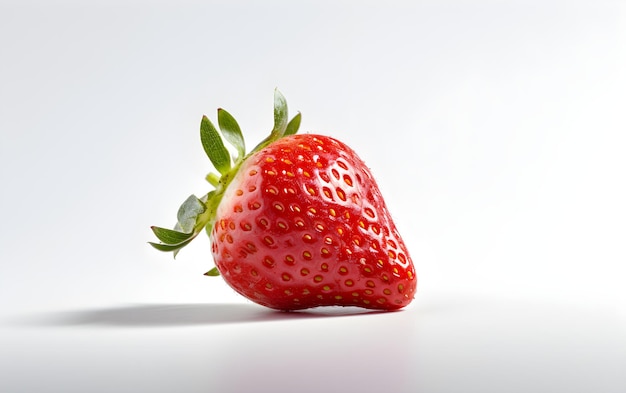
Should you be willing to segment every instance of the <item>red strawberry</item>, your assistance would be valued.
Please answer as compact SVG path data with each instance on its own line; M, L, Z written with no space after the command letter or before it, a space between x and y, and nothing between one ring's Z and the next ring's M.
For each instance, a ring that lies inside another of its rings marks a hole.
M150 243L160 250L176 252L190 241L205 227L210 234L215 267L207 275L221 274L230 286L245 297L261 305L282 310L291 310L333 305L389 310L401 308L410 303L415 292L417 280L411 258L397 231L378 188L369 170L352 149L335 139L319 135L295 135L300 122L300 113L288 123L286 102L277 90L275 96L275 126L270 136L246 157L241 132L235 120L224 110L218 110L219 124L225 139L235 146L238 154L231 169L229 154L215 128L205 116L202 121L201 134L204 148L221 176L211 174L206 178L217 188L201 199L192 196L180 208L176 230L153 227L153 231L162 243Z

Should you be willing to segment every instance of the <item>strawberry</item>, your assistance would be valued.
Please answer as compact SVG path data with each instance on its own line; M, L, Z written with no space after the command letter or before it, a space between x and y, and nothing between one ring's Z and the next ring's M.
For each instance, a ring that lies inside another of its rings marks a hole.
M279 310L292 310L323 306L357 306L370 309L391 310L404 307L411 302L416 289L417 279L409 253L391 218L379 189L369 170L353 150L342 142L327 136L310 134L296 135L301 119L300 113L288 122L287 107L284 97L276 90L274 109L275 126L270 135L246 156L242 132L233 117L222 109L218 109L218 121L223 137L237 150L233 162L217 130L205 115L201 123L201 140L206 153L220 174L209 174L206 179L216 188L201 198L190 196L178 211L178 223L173 230L151 227L161 243L149 243L159 250L177 252L205 228L209 235L215 266L206 275L221 275L234 290L256 303Z

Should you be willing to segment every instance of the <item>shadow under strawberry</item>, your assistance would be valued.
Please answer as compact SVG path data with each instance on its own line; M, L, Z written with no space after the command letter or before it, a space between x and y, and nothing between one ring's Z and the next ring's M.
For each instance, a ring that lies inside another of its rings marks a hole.
M51 313L27 318L26 325L35 326L89 326L112 327L165 327L230 324L260 322L298 320L302 319L356 316L381 312L353 307L327 307L320 309L302 311L286 312L273 310L252 304L242 304L209 303L205 304L142 304Z

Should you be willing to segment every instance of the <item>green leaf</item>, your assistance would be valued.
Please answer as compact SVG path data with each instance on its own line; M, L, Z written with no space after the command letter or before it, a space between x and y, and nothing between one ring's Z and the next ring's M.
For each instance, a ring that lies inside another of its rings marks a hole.
M210 270L207 272L203 274L206 276L219 276L220 274L219 270L215 267Z
M288 121L288 112L287 103L285 98L277 88L274 95L274 128L271 133L271 139L276 140L283 136L287 127Z
M287 125L284 135L285 136L292 135L297 133L301 123L301 113L298 113Z
M206 116L203 116L200 129L201 135L201 141L205 152L214 166L222 175L227 173L230 169L230 155L223 142L218 132L214 126Z
M186 233L190 233L194 232L198 216L205 212L206 208L205 204L194 195L190 195L180 207L178 211L177 217L179 226L182 231Z
M152 226L151 228L154 233L159 240L164 243L168 245L177 245L189 239L194 233L185 233L173 230Z
M224 137L237 151L237 159L240 160L245 156L245 142L240 128L237 122L232 115L231 115L225 110L220 108L218 111L218 123Z
M174 251L175 252L187 245L192 239L193 241L193 237L182 243L174 245L166 244L159 243L149 242L149 244L159 251L168 252Z

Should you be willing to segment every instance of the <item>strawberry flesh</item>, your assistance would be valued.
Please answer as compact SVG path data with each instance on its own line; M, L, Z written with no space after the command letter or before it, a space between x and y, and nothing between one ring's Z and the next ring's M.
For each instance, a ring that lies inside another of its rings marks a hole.
M357 306L372 309L392 310L404 307L413 299L417 280L410 256L390 216L378 187L369 170L352 149L335 139L320 135L304 134L283 137L246 158L225 191L216 213L215 223L211 231L212 253L217 267L225 280L234 290L255 302L274 309L293 310L321 306Z

